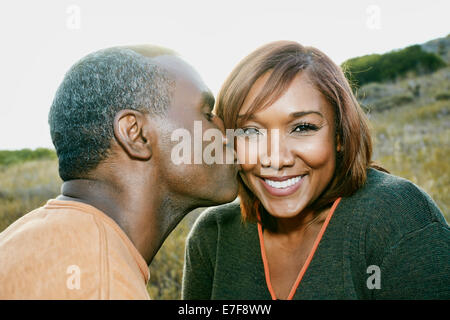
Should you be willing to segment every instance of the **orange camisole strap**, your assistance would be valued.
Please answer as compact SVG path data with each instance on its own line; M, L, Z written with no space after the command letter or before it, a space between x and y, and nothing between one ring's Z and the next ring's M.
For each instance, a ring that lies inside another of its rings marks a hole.
M324 233L335 210L341 199L340 197L335 200L328 214L326 219L321 228L316 238L312 248L309 254L305 263L300 271L298 276L288 296L287 300L292 300L299 285L312 259L321 240ZM269 268L264 246L263 233L261 223L258 222L258 233L260 244L261 252L264 268L266 283L269 291L273 300L277 300L275 293L271 284Z

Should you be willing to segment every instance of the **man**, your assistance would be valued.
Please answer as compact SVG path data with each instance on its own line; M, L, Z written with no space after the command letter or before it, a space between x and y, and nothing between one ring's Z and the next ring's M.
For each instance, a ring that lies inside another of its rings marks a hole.
M107 48L89 55L77 62L68 72L59 87L50 110L49 121L52 139L59 159L59 172L63 182L61 195L19 219L0 234L0 299L148 299L146 284L149 278L148 267L164 240L184 216L194 208L215 205L232 201L237 195L236 170L234 164L175 164L171 159L172 149L176 143L171 136L174 130L182 128L194 135L194 122L200 123L203 130L223 128L218 119L211 114L214 102L214 98L197 73L185 62L167 49L148 46ZM220 147L227 151L224 138Z

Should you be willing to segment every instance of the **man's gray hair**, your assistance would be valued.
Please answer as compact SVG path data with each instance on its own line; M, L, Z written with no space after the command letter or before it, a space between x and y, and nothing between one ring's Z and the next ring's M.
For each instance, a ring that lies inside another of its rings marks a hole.
M131 109L161 117L165 115L170 104L173 80L164 69L152 62L151 56L173 53L163 48L147 46L138 47L118 47L101 50L88 55L72 66L65 76L57 91L49 112L49 122L51 135L59 160L59 173L63 181L86 177L89 171L93 169L108 156L111 142L114 136L113 125L115 116L120 110Z

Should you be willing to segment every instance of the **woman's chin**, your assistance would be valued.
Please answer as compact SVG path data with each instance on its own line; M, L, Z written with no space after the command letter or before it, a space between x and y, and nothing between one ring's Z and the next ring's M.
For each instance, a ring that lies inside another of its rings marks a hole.
M294 203L290 204L285 202L278 205L272 201L271 202L266 204L266 206L263 202L263 204L265 208L270 214L272 216L276 218L285 219L296 217L303 209L304 207L299 205L299 202Z

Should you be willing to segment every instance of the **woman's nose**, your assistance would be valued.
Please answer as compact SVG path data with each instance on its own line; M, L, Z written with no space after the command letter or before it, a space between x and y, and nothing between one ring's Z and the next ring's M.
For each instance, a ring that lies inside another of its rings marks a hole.
M270 137L270 142L268 145L267 152L263 152L260 156L260 163L263 168L270 168L274 169L279 170L285 167L294 166L295 160L294 153L290 149L288 144L285 138L280 136L278 132L271 132Z

